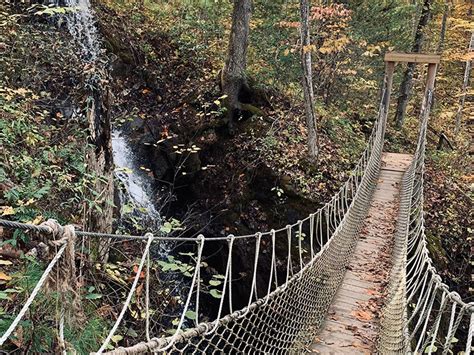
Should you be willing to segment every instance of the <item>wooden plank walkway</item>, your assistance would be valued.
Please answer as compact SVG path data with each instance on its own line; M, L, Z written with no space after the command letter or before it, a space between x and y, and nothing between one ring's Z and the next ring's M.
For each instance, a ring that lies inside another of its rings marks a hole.
M321 331L311 347L310 352L318 354L369 354L373 352L374 343L377 335L379 315L385 287L387 285L390 268L391 250L399 205L399 193L401 180L412 159L412 155L393 153L383 153L382 167L376 190L373 199L351 262L346 272L344 280L335 297Z

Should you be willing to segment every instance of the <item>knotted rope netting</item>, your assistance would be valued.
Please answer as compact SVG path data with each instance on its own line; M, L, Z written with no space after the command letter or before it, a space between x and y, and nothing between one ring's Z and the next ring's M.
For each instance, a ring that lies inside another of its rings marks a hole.
M76 235L85 238L104 238L133 239L146 242L133 280L115 322L97 353L104 353L123 321L138 287L143 270L145 270L145 313L146 339L132 346L113 350L110 354L130 354L150 352L185 353L301 353L314 341L336 292L342 281L378 180L388 108L387 80L386 79L378 116L366 148L349 178L332 199L321 208L304 219L281 229L241 236L182 238L148 235L133 237L75 231L72 227L61 228L52 222L41 227L0 220L2 226L34 230L57 237L49 243L58 249L33 291L7 330L0 339L0 346L10 337L28 310L61 258L68 258L63 264L70 268L59 278L74 278L73 245ZM465 352L470 353L474 325L473 304L464 303L456 292L450 292L434 269L426 247L423 222L423 177L426 129L432 93L428 91L422 109L420 133L415 158L403 179L399 222L396 231L392 273L382 319L378 348L381 353L432 352L442 349L443 355L448 353L464 320L468 320L467 336L462 339ZM152 262L151 251L152 242L178 241L195 244L197 253L188 291L173 335L152 334L150 322L154 315L150 308L150 271ZM217 314L213 321L199 321L203 314L201 302L203 289L201 274L203 250L206 245L217 241L227 242L227 254ZM253 265L249 292L245 307L234 311L236 279L232 268L236 242L244 240L254 244ZM264 291L257 284L263 252L270 250L270 261L263 279L268 281ZM63 350L71 345L64 337L64 309L61 309L58 331ZM193 322L186 320L186 314L192 310L195 315ZM286 254L278 250L282 240L286 246ZM60 286L69 292L71 287ZM279 272L283 265L285 273Z
M200 258L204 244L212 241L202 237L195 242L199 245L192 284L174 335L166 337L150 337L146 340L128 348L118 348L108 354L132 354L149 352L184 353L275 353L302 352L312 343L326 315L333 298L342 280L356 243L362 223L365 217L379 176L387 111L387 98L384 93L377 119L365 150L351 176L329 203L303 220L281 229L254 235L255 251L251 289L246 307L232 313L232 270L233 244L238 237L230 235L227 240L228 254L218 314L214 321L199 323L197 318L193 327L182 330L186 313L194 303L195 314L199 315L200 276ZM268 286L264 295L257 295L257 275L261 243L265 237L271 245L271 264L269 268ZM276 241L279 237L286 239L288 244L288 254L282 259L276 251ZM277 265L286 265L286 279L278 280ZM309 231L309 251L303 248L302 239L303 231ZM222 312L225 301L229 303L230 314L223 316ZM106 339L97 353L102 353L108 344ZM296 253L292 252L292 246L296 246ZM114 334L112 330L108 339ZM120 316L116 324L121 322Z
M128 348L118 348L110 353L127 354L146 352L189 353L194 352L253 353L257 352L274 353L301 352L313 341L325 317L330 304L343 278L376 186L380 168L387 114L388 95L384 89L378 117L375 123L366 148L349 178L328 203L304 219L280 229L243 236L230 235L225 238L180 238L176 240L196 243L198 252L195 260L194 273L174 335L162 337L158 334L151 334L150 327L151 312L149 308L150 292L150 246L155 241L174 240L170 237L156 237L151 234L134 238L146 241L134 279L120 313L97 353L105 351L124 318L137 287L142 271L146 264L145 290L146 340ZM200 312L202 250L206 244L226 239L228 253L217 316L214 321L199 322ZM234 311L235 283L232 267L234 242L244 240L255 242L251 286L245 308ZM264 243L270 246L271 260L265 279L269 282L264 293L257 286L257 278ZM8 330L1 338L0 345L10 336L18 323L25 314L43 283L43 276L34 291ZM46 278L64 252L65 244L42 275ZM79 237L118 237L84 232L76 232ZM277 241L283 241L287 244L285 256L277 250ZM194 325L184 319L190 309L196 314ZM15 222L4 222L7 227L22 227ZM285 278L277 271L283 264L285 268ZM35 228L31 226L27 228L50 232L43 227ZM228 314L224 315L224 303L228 305Z
M378 345L379 352L384 354L427 353L452 353L452 348L461 349L468 355L471 351L474 328L474 302L464 303L458 293L450 291L447 285L443 283L430 258L425 234L423 205L424 195L423 189L426 136L429 115L433 94L433 90L428 90L425 96L420 117L420 130L414 159L404 176L402 182L399 218L395 235L395 244L393 254L393 263L388 292L382 316ZM462 324L467 325L467 329L459 329Z

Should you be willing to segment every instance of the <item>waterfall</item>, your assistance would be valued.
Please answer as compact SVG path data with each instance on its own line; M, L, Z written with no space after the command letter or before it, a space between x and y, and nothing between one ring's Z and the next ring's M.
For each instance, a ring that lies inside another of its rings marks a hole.
M89 62L95 62L98 58L100 51L100 43L94 19L94 13L91 7L89 0L66 0L66 5L74 10L67 15L67 26L71 35L76 41L81 50L81 53L84 59Z
M113 158L115 166L115 177L126 190L120 192L121 215L119 226L124 228L124 220L129 220L132 216L142 223L146 223L147 230L156 231L161 225L160 213L155 209L153 194L153 179L140 169L139 158L134 152L133 146L127 135L115 126L112 131L112 142ZM81 53L81 57L84 62L99 65L98 60L100 55L101 45L99 35L95 24L94 13L89 0L65 0L66 5L74 10L66 15L67 26L70 33Z
M125 134L117 129L112 132L112 143L114 162L116 168L115 175L125 188L125 191L120 194L120 197L122 209L121 213L124 215L131 213L138 216L141 221L146 223L148 230L158 230L161 223L160 215L155 206L153 200L153 179L146 174L141 168L139 163L140 159L135 155L133 147L134 143L130 142Z

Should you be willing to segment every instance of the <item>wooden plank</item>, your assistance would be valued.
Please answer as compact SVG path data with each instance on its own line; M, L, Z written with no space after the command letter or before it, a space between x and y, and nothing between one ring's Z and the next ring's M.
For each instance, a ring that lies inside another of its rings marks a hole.
M357 319L353 317L355 316L348 314L332 314L330 318L326 321L325 325L326 327L326 324L332 324L333 322L345 327L362 327L362 329L372 329L372 325L370 324L363 324Z
M379 181L382 180L384 180L388 178L392 179L400 179L403 175L402 173L397 171L391 170L386 169L382 168L380 178L379 176Z
M371 295L364 293L359 293L361 292L357 293L349 294L344 294L338 295L338 298L341 302L346 303L352 304L360 302L364 302L368 301L371 297Z
M336 296L338 297L336 298L342 298L340 299L346 298L350 298L354 300L354 302L357 301L365 301L366 296L367 296L366 292L367 292L366 288L353 288L341 286L340 291L342 292ZM363 295L363 297L360 296Z
M331 345L337 343L339 346L344 344L346 346L350 345L354 340L354 335L349 333L343 333L335 332L328 330L322 333L321 334L321 338L322 342L328 344L326 345Z
M317 345L319 346L315 349L310 349L313 353L318 354L334 355L338 355L346 353L347 349L348 348L340 347L328 346L322 343ZM361 350L352 351L354 350L352 348L351 350L351 354L358 355L362 354L366 354L368 353Z
M404 62L417 63L436 64L440 63L440 55L432 54L413 53L397 52L389 52L385 54L385 62Z
M379 270L380 265L389 265L381 262L390 256L383 253L394 233L397 214L396 209L401 181L404 171L411 164L412 156L405 154L383 153L383 164L397 170L387 172L382 170L373 199L364 224L364 232L360 236L343 282L338 291L329 310L327 319L324 324L321 331L310 350L314 353L327 354L344 354L369 353L373 348L373 342L376 338L378 325L378 321L368 310L367 305L374 294L380 294L384 276ZM357 312L362 312L360 317ZM368 270L374 270L374 274Z
M403 172L407 169L413 158L413 156L408 154L392 153L384 153L382 163L382 171L386 169L387 170L398 172Z

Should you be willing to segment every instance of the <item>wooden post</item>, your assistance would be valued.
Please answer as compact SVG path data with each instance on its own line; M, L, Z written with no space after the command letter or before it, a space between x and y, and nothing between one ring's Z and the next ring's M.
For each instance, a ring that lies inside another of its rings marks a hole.
M425 93L434 89L435 78L437 69L437 64L435 63L431 63L428 65L427 84Z
M432 100L432 96L434 93L434 86L437 68L437 63L429 63L428 67L427 78L425 93L420 114L421 119L426 115L426 119L428 119L430 109L431 109Z
M392 88L393 78L394 71L396 62L392 61L386 61L385 69L384 86L381 111L383 126L383 131L382 133L384 137L385 132L387 119L389 110L390 100Z
M420 129L420 133L418 143L418 148L425 145L425 141L427 126L427 122L429 117L431 106L433 99L435 78L436 74L437 67L437 63L429 63L428 68L427 79L426 83L425 92L422 104L419 117Z
M384 78L385 94L383 100L384 108L385 106L387 113L388 111L388 107L390 103L390 99L392 88L393 78L395 66L396 63L392 61L388 61L386 62L385 71L385 80Z

